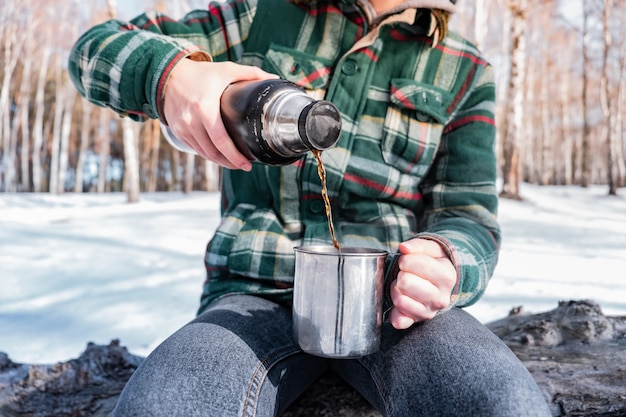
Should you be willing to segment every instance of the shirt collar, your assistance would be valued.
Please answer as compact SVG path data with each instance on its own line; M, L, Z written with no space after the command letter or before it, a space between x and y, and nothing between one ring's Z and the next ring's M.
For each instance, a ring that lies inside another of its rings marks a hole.
M433 2L428 0L406 0L401 4L380 15L378 15L369 0L335 0L338 4L346 6L349 8L358 7L364 14L370 27L375 27L385 23L385 21L391 16L399 14L408 9L414 9L416 10L414 23L410 24L409 30L417 35L422 35L431 37L433 33L432 20L430 13L424 13L426 8L423 6ZM295 3L299 3L306 4L306 0L289 0Z

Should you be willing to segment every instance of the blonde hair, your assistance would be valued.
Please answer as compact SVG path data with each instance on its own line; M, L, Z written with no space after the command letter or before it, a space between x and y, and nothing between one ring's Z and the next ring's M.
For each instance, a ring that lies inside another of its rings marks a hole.
M446 11L438 9L431 9L431 18L435 20L437 25L438 31L438 39L435 41L439 42L443 40L447 35L449 29L449 25L450 13Z

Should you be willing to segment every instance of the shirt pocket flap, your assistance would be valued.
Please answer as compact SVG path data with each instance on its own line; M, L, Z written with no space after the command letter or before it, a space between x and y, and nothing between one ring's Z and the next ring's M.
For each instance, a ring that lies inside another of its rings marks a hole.
M453 96L445 90L436 87L432 85L421 83L411 79L394 79L391 81L390 100L393 104L401 109L416 111L418 120L425 122L430 121L445 125L449 117L448 109L451 105L453 100Z
M278 74L281 78L294 83L308 90L326 89L331 71L331 61L327 60L288 48L273 44L270 47L265 57L264 68L266 70Z

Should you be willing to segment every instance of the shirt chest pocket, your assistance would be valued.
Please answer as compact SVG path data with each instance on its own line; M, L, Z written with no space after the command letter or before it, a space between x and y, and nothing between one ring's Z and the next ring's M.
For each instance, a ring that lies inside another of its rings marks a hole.
M328 85L332 68L332 61L312 55L276 44L271 44L263 59L262 69L279 75L281 78L303 87L312 97L319 100L324 98Z
M428 171L439 145L444 126L449 117L447 111L452 99L450 94L434 86L407 79L392 79L390 89L390 102L385 115L381 145L383 158L386 163L406 174L422 176Z

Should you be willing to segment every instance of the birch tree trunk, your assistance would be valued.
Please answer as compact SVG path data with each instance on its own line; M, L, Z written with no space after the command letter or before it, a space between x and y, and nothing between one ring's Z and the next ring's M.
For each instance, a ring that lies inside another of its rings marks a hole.
M521 138L516 142L519 148L520 162L520 170L523 174L519 180L526 181L532 183L539 183L541 176L542 165L541 148L541 142L542 136L537 130L533 130L527 133L526 140ZM538 121L533 119L537 113L530 110L533 104L537 101L535 88L533 86L540 84L540 71L534 67L535 62L530 61L527 63L528 69L524 81L526 88L522 98L524 105L529 107L529 111L526 113L528 118L531 118L533 125L541 125ZM508 121L509 117L513 117L513 115L506 115Z
M217 164L211 161L205 160L205 165L206 191L213 192L220 190L221 178L221 167Z
M152 150L150 164L150 173L151 179L150 188L152 191L156 191L158 182L159 170L160 155L161 145L161 138L160 121L154 120L152 123L152 127L153 127L151 140L152 144Z
M613 0L604 0L603 31L603 49L602 72L601 84L602 88L602 107L606 125L607 159L607 182L609 186L609 195L617 195L618 181L616 154L616 136L614 130L614 117L611 106L609 79L609 73L608 57L612 42L612 38L610 30L610 18L613 4Z
M102 107L99 111L99 126L97 130L98 146L98 167L97 192L102 193L106 191L108 182L107 179L110 154L110 111Z
M180 152L170 146L170 153L169 151L170 159L170 169L171 175L169 175L167 183L167 191L174 191L179 190L179 179L180 157Z
M14 99L16 105L16 109L10 124L10 127L6 134L7 147L5 157L6 162L7 161L6 167L7 169L6 174L5 190L9 192L13 192L17 191L17 159L18 137L19 126L22 118L20 114L23 110L20 108L21 100L21 95L19 92Z
M127 118L122 120L124 155L124 181L126 185L127 197L129 203L139 202L140 183L139 162L138 143L135 130L133 126L133 121ZM107 0L108 12L111 18L115 18L117 13L115 0Z
M66 89L64 107L60 137L59 161L58 180L58 184L57 193L64 193L66 184L69 161L69 148L73 115L73 110L77 92L71 85L67 85L61 88Z
M142 163L142 171L145 177L145 191L150 192L155 192L157 189L157 180L159 167L160 133L159 121L156 118L145 123L143 132L144 146L141 159Z
M58 193L60 189L59 181L61 142L61 134L63 119L65 108L67 90L61 87L63 82L60 63L60 57L57 56L56 69L56 85L55 106L53 122L52 139L50 148L49 189L49 193Z
M617 89L616 105L614 121L613 133L615 136L613 141L616 167L617 183L617 187L620 188L626 186L626 155L624 155L624 146L626 146L624 142L624 118L624 113L626 110L626 82L624 81L624 77L620 77ZM620 62L620 74L626 74L626 43L622 49L622 54Z
M507 94L505 120L507 126L503 140L503 188L500 195L505 198L522 199L519 192L520 174L520 164L519 139L524 130L522 123L524 119L524 76L526 56L526 50L525 45L526 41L525 34L526 16L528 0L512 0L508 3L511 14L511 42L509 88Z
M88 147L89 149L89 139L92 132L91 127L92 120L91 119L93 106L84 99L82 99L81 102L82 114L81 125L79 135L80 141L77 161L76 166L76 170L74 192L80 193L84 191L84 171Z
M488 20L489 13L488 12L489 5L487 0L475 0L475 10L474 33L476 46L481 50L485 47L485 40L486 42L489 27Z
M0 87L0 156L0 187L8 191L15 189L16 163L15 153L16 145L13 141L17 138L11 134L11 115L12 111L11 100L11 88L14 73L18 60L22 53L24 43L28 35L21 26L22 20L19 15L22 11L16 9L16 2L5 2L2 12L3 20L1 33L4 40L4 56L2 62L2 83Z
M43 144L44 130L44 122L43 124L45 109L45 85L48 65L52 52L52 45L49 43L42 45L41 54L41 59L36 89L35 104L35 118L33 128L33 139L32 162L33 172L32 176L33 180L33 192L42 192L42 184L43 174L41 156L41 152ZM45 39L50 39L52 36L46 36Z
M540 180L542 185L547 185L554 181L555 159L554 151L555 142L552 135L550 122L551 118L550 91L551 82L550 77L550 42L540 41L540 53L542 57L540 67L541 69L539 78L540 98L539 102L537 106L540 112L540 125L539 131L541 135L541 164ZM547 13L543 13L541 18L542 22L541 27L545 30L550 27L549 20L553 17Z
M188 153L185 156L185 173L183 189L183 193L188 193L192 192L193 188L193 184L195 167L195 155Z
M116 0L106 0L107 7L107 11L110 19L115 19L117 15L117 4Z
M122 121L123 136L124 158L124 182L126 186L127 200L130 203L135 203L139 201L140 186L139 163L139 159L137 139L134 123L131 119L125 117Z
M30 171L29 167L30 145L30 121L31 89L32 59L26 59L24 63L23 74L23 81L21 87L19 108L20 110L20 123L22 139L21 144L20 160L21 174L21 180L20 185L21 191L30 191Z
M504 105L496 105L496 123L497 137L496 144L497 148L496 150L499 162L503 160L503 139L506 135L507 122L506 121L506 113L507 109L506 102L508 95L508 82L507 84L508 75L506 71L498 71L496 75L496 84L499 87L496 92L496 102ZM504 29L510 27L511 18L510 13L500 13L502 21L501 32L501 42L498 42L498 49L495 53L501 56L505 56L509 55L509 48L511 31ZM507 8L507 0L497 0L498 7L502 10Z
M14 99L16 105L16 109L11 122L9 134L9 153L13 169L7 172L7 181L5 185L6 191L14 192L18 190L28 190L29 178L28 174L29 138L29 120L28 122L30 99L30 77L32 65L30 58L23 63L21 82L19 91ZM19 143L21 148L19 162L21 179L18 185L16 164L18 159L18 151L19 133L21 133L21 143Z
M561 157L562 158L563 176L563 184L570 185L573 183L574 173L574 154L573 150L576 142L573 138L573 133L570 133L569 128L572 124L569 107L571 102L569 98L572 84L572 76L569 72L564 74L564 78L560 86L561 103L559 107L560 117L562 121L561 126L561 136L563 137Z
M588 114L588 93L589 77L591 74L592 61L590 57L590 44L589 21L591 17L591 3L587 0L582 0L582 4L583 14L582 18L583 28L582 33L583 69L581 87L583 128L581 146L581 153L580 157L581 165L581 186L586 187L590 184L591 178L591 156L590 152L591 130L591 126Z

